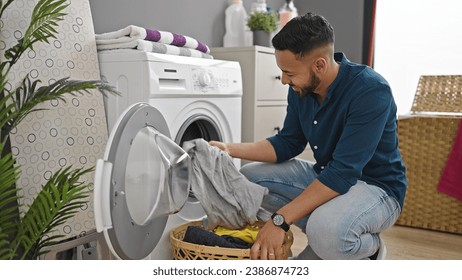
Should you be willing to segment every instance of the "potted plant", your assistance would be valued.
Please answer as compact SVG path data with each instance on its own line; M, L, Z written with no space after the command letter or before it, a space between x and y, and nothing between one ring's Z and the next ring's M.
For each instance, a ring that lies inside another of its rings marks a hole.
M247 25L253 33L254 45L258 45L270 47L271 45L270 39L271 37L271 33L275 31L277 27L277 17L275 13L263 12L255 12L250 15L247 22Z
M55 28L67 13L63 12L69 4L67 0L39 0L33 10L30 23L23 35L12 47L6 50L0 60L0 208L0 259L37 259L39 255L44 253L43 248L59 243L61 236L52 234L55 229L77 213L88 196L89 184L80 181L82 176L94 168L75 168L68 166L57 171L43 186L25 213L20 213L18 202L20 198L16 189L16 183L19 178L19 169L9 147L9 134L29 113L40 110L37 105L49 101L58 99L65 102L65 95L71 95L84 94L93 88L103 93L116 93L112 87L100 81L80 81L64 78L48 85L42 85L42 81L33 79L27 74L23 77L21 82L13 88L7 87L9 74L12 68L22 55L33 48L34 44L40 42L48 44L50 39L56 38L57 32ZM0 1L0 19L4 12L15 0Z

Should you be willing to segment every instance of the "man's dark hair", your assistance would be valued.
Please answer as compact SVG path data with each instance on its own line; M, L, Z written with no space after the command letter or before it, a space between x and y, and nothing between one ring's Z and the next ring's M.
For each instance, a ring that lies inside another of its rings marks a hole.
M334 32L333 28L325 18L310 12L304 15L296 17L291 20L276 34L272 40L272 44L276 50L288 50L295 54L300 56L300 57L314 49L321 46L334 43Z

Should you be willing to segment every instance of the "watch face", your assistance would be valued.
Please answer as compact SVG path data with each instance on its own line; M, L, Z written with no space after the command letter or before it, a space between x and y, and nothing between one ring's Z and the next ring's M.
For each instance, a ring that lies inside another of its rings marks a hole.
M273 220L273 224L277 226L281 226L284 222L284 217L282 216L283 215L278 214L274 215Z

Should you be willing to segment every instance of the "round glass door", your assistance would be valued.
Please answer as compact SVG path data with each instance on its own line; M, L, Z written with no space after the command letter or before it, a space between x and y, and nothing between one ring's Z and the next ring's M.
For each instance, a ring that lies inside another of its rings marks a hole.
M191 160L188 154L184 150L171 140L166 122L158 110L146 103L137 103L128 108L119 118L110 135L106 149L104 159L98 160L95 175L95 221L99 232L104 231L106 240L113 254L122 259L142 259L152 252L162 236L169 215L178 212L186 202L190 189L190 182L189 171Z
M166 171L161 159L159 151L154 140L155 134L154 128L147 127L140 130L134 138L128 155L125 180L127 203L130 215L136 224L143 225L149 221L149 217L156 205L159 199L159 191L162 187L161 185L164 180Z
M190 161L186 153L181 149L172 141L152 127L147 126L139 131L134 138L131 145L127 160L125 183L125 187L128 207L130 215L136 224L143 225L158 217L175 213L179 211L184 204L189 190L189 169Z

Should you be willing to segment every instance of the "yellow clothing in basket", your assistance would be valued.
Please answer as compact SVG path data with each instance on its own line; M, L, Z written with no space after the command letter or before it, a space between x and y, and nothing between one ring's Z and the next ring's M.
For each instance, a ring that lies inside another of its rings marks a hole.
M218 226L215 230L215 234L222 236L222 235L226 235L238 238L248 243L252 244L255 242L259 229L258 227L250 226L246 226L245 228L238 230L229 229L221 226Z

